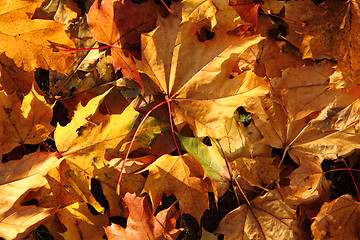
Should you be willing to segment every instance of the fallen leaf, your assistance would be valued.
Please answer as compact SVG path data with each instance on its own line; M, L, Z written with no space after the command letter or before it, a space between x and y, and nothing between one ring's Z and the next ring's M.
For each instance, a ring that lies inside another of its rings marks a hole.
M37 15L33 16L33 18L44 19L52 19L56 21L57 22L64 24L70 24L76 22L81 14L81 10L73 1L67 0L63 1L57 0L50 0L50 2L45 6L43 8L41 12L41 13L45 15Z
M175 228L176 220L180 215L179 211L173 205L166 209L159 212L155 217L149 200L147 196L139 197L135 194L127 193L123 199L129 210L129 214L126 228L124 228L119 225L113 223L109 226L105 228L106 234L109 240L132 239L137 240L150 239L148 240L163 239L176 239L181 230Z
M100 212L104 210L95 200L90 191L89 183L92 178L98 179L105 190L104 194L108 199L116 199L115 190L119 171L109 165L109 161L113 158L119 158L124 156L139 120L139 113L134 110L132 103L120 114L106 115L99 114L99 106L110 90L100 95L93 98L84 107L80 104L75 112L71 122L65 126L57 125L54 135L55 142L58 150L66 159L64 164L69 165L63 170L65 174L63 184L68 185L68 190L94 206ZM143 124L136 137L132 150L139 148L147 148L156 134L160 133L168 128L168 123L160 122L150 116ZM113 205L110 210L111 215L115 214L119 212L118 205L112 200ZM133 187L139 188L143 182L137 178L137 184L132 183ZM127 186L127 190L132 189Z
M208 198L207 193L209 181L205 179L204 171L200 164L195 159L186 153L185 155L181 156L164 155L156 160L153 164L149 165L145 170L149 170L149 174L145 183L144 189L143 191L149 194L151 202L152 202L154 211L160 204L163 194L170 195L174 194L179 201L180 209L182 212L190 214L196 218L200 223L200 219L203 213L208 207Z
M226 123L226 127L227 137L219 139L219 143L227 158L231 162L240 157L244 157L251 158L255 156L267 157L271 156L271 148L267 145L262 144L261 141L263 138L261 134L252 121L250 123L246 128L244 124L239 121L239 115L235 115L234 117L229 119Z
M263 185L277 184L280 180L280 170L272 163L276 158L262 157L256 157L254 158L238 158L231 162L232 169L239 175L243 178L250 183L251 186L263 187Z
M51 20L31 19L32 15L41 2L37 1L30 3L26 1L19 1L12 3L12 8L4 8L0 16L0 48L7 56L15 61L17 67L21 67L26 71L31 71L36 68L49 69L64 73L69 66L73 63L74 55L75 54L55 51L54 46L70 48L75 48L73 41L66 35L63 24ZM0 4L4 7L8 1L2 0Z
M24 71L22 68L18 68L13 60L7 57L4 53L0 53L0 90L4 90L8 96L16 91L22 95L25 95L29 93L35 80L33 72Z
M21 204L23 200L30 191L38 189L45 185L47 182L45 176L49 170L57 166L62 160L57 158L54 154L40 152L36 152L25 156L20 160L7 162L8 163L0 163L0 189L1 193L0 202L1 206L0 215L0 236L6 239L12 239L24 237L32 230L41 224L43 220L50 216L53 209L33 206L22 206Z
M197 138L185 137L178 135L180 141L184 149L202 165L207 176L216 182L216 189L220 198L228 189L230 180L231 179L227 165L223 155L222 154L220 147L215 140L211 139L211 146L208 146L203 143Z
M107 214L97 215L93 215L90 211L86 203L83 202L81 203L78 202L71 205L61 209L57 210L57 215L60 221L67 230L63 233L58 233L66 240L71 240L94 239L102 239L105 234L104 228L108 225L109 217Z
M330 196L330 188L331 182L326 179L321 167L322 159L317 158L316 156L306 155L302 155L297 158L300 166L293 171L289 176L286 177L290 179L290 185L280 189L280 191L286 200L288 202L295 205L307 205L311 204L314 205L314 203L317 199L322 198L328 200Z
M183 0L182 3L182 14L181 12L182 19L182 23L189 21L199 23L198 29L204 27L213 31L214 30L223 29L227 31L233 30L241 25L249 24L241 18L234 8L229 5L228 1L214 0Z
M321 58L335 59L338 63L338 67L343 73L345 78L352 81L360 76L360 53L360 37L359 33L360 19L360 12L359 3L354 0L347 2L342 2L326 1L309 10L310 15L305 21L306 25L304 30L300 33L304 34L304 39L301 48L304 58L322 59Z
M0 135L0 159L3 154L10 152L15 147L25 144L37 144L47 139L48 135L55 129L50 124L52 117L52 106L48 104L43 96L39 95L33 87L32 87L31 91L20 100L17 93L8 94L4 91L0 91L0 122L2 135Z
M94 38L94 39L111 47L111 55L113 59L115 72L121 68L121 70L124 77L132 78L142 86L142 81L140 76L136 69L134 61L131 55L131 47L140 43L140 34L146 32L150 31L155 28L155 24L158 12L164 12L164 10L158 5L151 1L145 2L140 6L128 0L123 1L109 0L100 1L96 0L90 9L88 15L88 23L93 29L91 32Z
M213 39L203 42L198 41L196 34L197 24L190 22L180 23L180 19L175 16L168 16L167 18L158 20L159 27L152 32L142 35L142 61L138 63L139 70L147 74L153 83L158 87L160 92L170 99L173 116L176 125L181 129L187 122L197 137L209 136L219 138L226 135L224 122L232 116L236 108L244 104L247 97L263 95L268 92L268 86L264 80L249 72L240 75L233 78L228 77L235 65L239 55L249 47L259 42L262 38L258 36L243 38L232 36L220 31L216 32ZM162 59L161 64L157 59Z
M214 232L224 234L224 240L261 239L301 239L302 233L299 227L299 222L296 215L296 210L282 200L277 190L270 191L263 196L258 197L252 201L250 206L246 205L242 205L229 213L224 217L220 223L218 229Z
M324 203L320 211L311 226L312 233L315 238L313 239L346 239L353 240L358 239L359 233L359 207L359 203L353 199L350 195L345 194L336 199L329 203Z
M333 71L328 64L322 64L318 66L307 66L295 69L289 68L283 72L282 78L272 78L272 84L282 103L274 96L270 98L265 97L248 99L247 106L251 106L246 110L254 114L252 116L256 126L264 137L262 142L276 148L284 148L296 162L296 156L291 153L314 155L322 159L327 158L333 159L340 155L344 155L359 147L356 139L360 137L356 125L360 119L356 118L358 110L358 101L354 101L354 97L350 95L346 91L329 88L328 79ZM309 76L310 81L304 78L305 74Z

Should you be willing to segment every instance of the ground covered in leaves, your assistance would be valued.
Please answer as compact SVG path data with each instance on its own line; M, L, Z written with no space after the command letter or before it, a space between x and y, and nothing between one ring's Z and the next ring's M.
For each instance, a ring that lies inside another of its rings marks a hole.
M358 239L360 226L358 182L360 137L360 11L358 0L341 1L211 0L148 1L112 0L0 0L0 218L0 239L49 239L60 240L101 239L200 239L205 240L226 239Z

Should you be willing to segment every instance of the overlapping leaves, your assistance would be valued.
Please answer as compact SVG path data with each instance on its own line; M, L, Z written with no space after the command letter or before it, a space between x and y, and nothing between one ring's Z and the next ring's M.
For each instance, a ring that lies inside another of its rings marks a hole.
M359 8L357 1L338 3L329 1L315 6L311 1L282 3L266 1L262 8L278 14L283 6L286 17L305 22L305 27L287 19L289 34L281 38L292 44L293 56L287 52L290 44L279 43L267 34L278 26L270 21L264 30L262 24L271 18L263 15L258 26L257 11L260 4L237 1L205 1L187 0L171 4L171 14L166 13L165 7L152 1L140 4L114 0L95 1L88 11L88 21L94 39L111 47L105 62L113 65L116 72L101 71L101 59L95 59L86 67L74 67L83 71L77 76L84 76L84 86L109 82L94 90L93 98L77 96L81 102L75 106L65 105L70 113L70 123L55 126L51 125L54 107L36 85L33 70L38 68L51 70L53 75L66 73L69 80L75 73L67 73L76 55L58 50L74 48L83 37L74 33L80 11L72 1L3 1L0 13L0 64L0 158L4 158L0 166L1 193L0 236L6 239L21 239L42 223L52 232L55 239L99 239L106 234L109 239L153 239L176 238L182 230L175 224L181 214L190 214L200 223L204 223L203 213L210 208L208 192L214 192L216 201L230 188L236 195L241 187L252 193L239 200L237 207L223 218L215 232L224 235L224 239L306 239L300 222L305 218L312 222L311 229L315 239L325 239L328 235L353 239L357 233L349 224L339 224L345 217L356 225L358 202L345 195L329 203L329 181L325 179L321 166L323 160L346 156L359 147L359 72L357 55ZM152 109L155 117L149 116L135 132L143 116L134 107L134 93L141 93L144 99L155 97L166 100L161 104L170 108L165 111L169 118L160 118L162 109ZM115 194L116 182L123 162L125 167L119 196ZM277 167L286 157L287 152L296 164L286 169ZM42 149L30 154L22 154L18 147L26 149L41 142ZM126 228L108 221L119 216L128 218ZM165 142L174 140L171 131L175 131L182 148L170 154L177 144ZM250 125L246 126L249 119L240 117L240 106L252 114ZM283 61L278 69L266 69L282 57L291 61ZM176 202L168 207L165 199L173 194ZM52 138L55 143L56 153L46 145ZM202 237L216 238L204 229ZM260 196L254 185L268 192ZM334 21L329 21L336 9L340 9ZM158 119L167 119L175 123L171 130L169 123ZM283 156L277 156L275 149L283 149ZM309 6L309 14L300 6ZM128 150L131 158L123 159ZM268 70L271 78L263 77ZM314 60L296 59L301 56Z

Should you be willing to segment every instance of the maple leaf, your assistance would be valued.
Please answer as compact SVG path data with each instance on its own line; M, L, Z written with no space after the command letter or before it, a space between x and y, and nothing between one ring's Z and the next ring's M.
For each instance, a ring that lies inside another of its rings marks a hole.
M280 171L277 167L272 164L275 158L263 157L256 157L254 158L238 158L231 162L232 168L233 170L253 186L257 186L261 187L265 184L269 184L278 183L280 180Z
M16 66L15 62L11 59L7 57L5 53L0 53L0 90L3 90L9 95L15 92L15 91L21 94L25 95L29 93L35 80L33 72L24 71L23 69Z
M262 142L276 148L285 148L293 159L298 162L295 155L292 153L315 155L322 159L327 158L335 159L339 155L349 154L352 150L360 147L357 139L360 137L356 126L359 121L357 113L359 101L354 99L354 97L348 94L346 90L332 89L328 83L328 79L333 71L328 64L322 64L318 66L306 66L295 69L291 68L287 69L283 72L282 78L272 78L272 84L280 99L282 99L282 104L277 103L278 99L274 96L271 98L256 98L248 99L247 106L251 106L247 110L253 113L253 118L256 126L264 137ZM310 78L303 78L307 75Z
M225 161L224 157L221 155L221 151L219 151L219 147L214 140L210 139L211 143L211 146L208 146L203 143L197 138L185 137L178 135L180 141L185 150L192 156L202 165L207 176L216 182L217 186L217 189L219 196L222 196L227 190L229 186L230 177L228 168Z
M248 71L234 78L230 78L231 71L235 65L239 55L249 47L259 42L262 38L258 36L243 38L229 35L223 31L216 32L213 39L203 42L199 42L196 36L197 24L190 22L180 23L180 19L175 16L170 16L165 19L158 19L158 27L152 32L142 35L142 61L138 63L138 68L149 76L151 80L170 101L175 124L181 128L187 122L197 137L209 136L219 138L226 135L224 122L232 116L237 107L245 103L245 99L250 96L259 96L268 92L268 86L264 80Z
M156 160L155 162L148 166L145 170L149 170L149 174L145 183L143 191L148 193L153 204L154 212L159 205L162 199L163 193L170 195L174 194L179 202L180 208L183 212L188 213L195 217L200 223L200 219L203 213L208 207L208 200L207 191L209 182L205 178L203 168L194 158L187 154L180 156L164 155Z
M32 19L35 9L41 5L42 1L17 1L12 3L9 7L2 10L0 14L0 47L2 52L5 52L6 56L14 60L17 67L21 67L26 71L31 71L36 68L49 69L60 72L65 72L68 67L73 63L74 54L54 51L53 46L59 46L69 48L75 48L75 45L66 34L64 30L65 25L51 20ZM0 4L4 7L8 5L6 0L1 0Z
M127 193L123 199L128 208L129 214L127 221L127 225L125 229L118 225L113 223L105 229L108 240L132 239L139 240L147 239L151 240L160 239L176 239L181 230L175 228L176 220L180 215L179 211L173 205L166 209L159 212L155 217L149 200L147 196L139 197L134 194Z
M360 12L359 3L356 1L342 2L326 1L322 4L319 4L307 11L307 17L303 20L306 24L304 30L300 33L305 35L304 36L301 48L303 54L303 58L309 58L318 59L325 58L337 60L339 69L344 73L344 77L352 81L356 79L360 76L360 54L360 39L359 35L360 17Z
M90 9L88 15L88 23L93 29L91 32L95 40L108 45L111 46L111 55L113 59L115 71L122 69L122 73L125 77L132 78L142 86L142 81L140 76L136 69L136 67L130 50L126 49L140 43L140 34L154 29L157 16L157 12L164 12L164 9L160 6L151 1L144 3L140 6L128 0L123 1L109 0L100 1L96 0Z
M69 239L73 240L90 239L102 239L105 233L104 229L108 224L108 214L97 215L93 215L89 210L88 206L83 202L81 203L77 202L62 209L57 210L57 215L59 219L63 225L67 229L64 233L59 233L65 240Z
M49 170L57 166L62 160L57 158L54 154L37 152L24 156L21 160L4 163L0 163L0 187L1 193L0 202L1 206L0 215L0 236L6 239L12 239L24 237L32 230L36 228L45 219L50 216L53 209L33 206L22 206L21 204L26 195L32 190L35 190L43 186L47 183L45 176Z
M105 191L104 193L108 199L116 199L114 190L116 185L118 172L115 168L109 166L109 161L113 158L123 157L123 153L127 148L131 138L134 133L134 127L137 122L139 117L139 113L135 111L131 103L121 114L103 115L99 113L99 105L110 90L90 100L84 108L80 103L70 123L63 127L59 125L55 129L54 137L58 150L65 159L64 163L60 166L65 168L59 170L61 174L65 174L62 184L69 183L68 190L76 195L81 199L93 205L100 213L103 209L96 201L90 192L89 181L93 178L98 178ZM168 123L163 123L151 117L145 121L136 138L136 143L132 150L139 148L148 148L155 135L168 128ZM119 212L116 201L111 200L112 205L110 211L114 214ZM132 186L140 186L133 183ZM137 179L141 184L141 180Z
M21 100L15 92L9 95L4 91L0 91L0 131L3 135L0 135L0 157L4 154L10 152L15 147L25 144L36 144L44 141L53 130L54 129L50 124L52 117L52 107L46 103L45 98L37 93L33 86L31 91Z
M343 195L329 203L324 203L320 211L311 226L311 229L315 239L358 239L359 233L359 202L355 201L352 196L345 194L347 195Z
M246 128L241 122L238 115L233 116L235 117L229 119L226 123L226 127L227 137L219 139L219 143L227 158L231 162L236 159L240 157L244 157L251 158L255 156L267 157L271 156L271 149L268 145L260 144L263 138L260 132L256 127L252 120Z
M329 188L331 184L331 182L325 178L324 174L322 170L321 165L322 159L317 158L316 156L306 155L302 155L297 158L299 161L299 167L292 172L287 178L291 180L289 186L284 187L280 189L280 191L286 200L286 201L295 205L308 204L312 204L320 198L328 199L330 194Z
M224 234L224 240L259 239L302 239L301 237L303 233L299 228L299 221L296 215L296 210L282 200L277 190L270 191L263 196L258 197L252 201L251 206L243 205L233 210L224 217L220 223L218 229L214 232Z
M234 8L230 7L228 1L216 0L183 0L182 3L182 14L181 12L182 19L182 23L188 21L201 23L200 24L199 28L204 27L212 30L223 29L227 31L233 30L241 25L248 24L247 22L242 19L237 13Z

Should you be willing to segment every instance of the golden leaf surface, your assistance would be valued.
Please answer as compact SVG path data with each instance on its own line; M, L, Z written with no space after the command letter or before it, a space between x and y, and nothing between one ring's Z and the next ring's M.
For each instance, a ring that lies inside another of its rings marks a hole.
M51 20L32 19L35 10L41 3L41 1L30 2L26 1L17 1L12 3L10 9L4 8L0 14L0 47L1 51L5 52L6 56L14 60L17 66L22 68L26 71L30 71L36 68L50 69L60 72L64 72L73 62L74 54L56 51L54 46L70 48L75 48L75 45L66 34L64 29L65 25ZM4 6L8 6L8 1L1 0L0 5Z
M179 128L188 122L197 137L208 136L219 138L226 135L224 122L232 116L237 107L245 103L245 99L251 96L258 96L266 94L269 88L263 79L250 72L246 72L233 78L229 76L236 63L240 54L248 48L263 39L258 35L242 38L230 35L222 31L216 32L213 39L201 43L196 36L197 24L190 22L180 23L180 19L174 15L167 18L158 20L159 27L152 32L142 35L142 61L138 63L138 68L149 76L152 82L158 87L160 92L167 96L171 101L174 120Z
M353 240L358 239L359 233L359 209L359 202L355 201L350 195L345 194L334 200L328 203L324 203L320 211L316 217L311 227L312 232L316 240L319 239L346 239Z
M295 69L289 68L283 72L282 78L273 78L272 83L282 103L278 103L275 96L268 98L268 97L248 99L247 106L250 106L247 110L254 113L253 117L256 126L264 137L262 142L276 148L286 148L289 152L290 156L296 161L296 157L291 153L315 155L322 159L327 158L335 158L339 155L344 155L360 147L358 143L360 139L357 126L359 123L358 113L359 109L359 101L355 97L348 94L346 90L334 89L329 86L328 80L334 70L328 64L324 63L318 66L306 66ZM308 79L303 77L308 75Z
M0 189L1 193L0 202L1 206L0 215L0 236L6 239L12 239L24 237L32 230L36 228L43 220L50 216L52 208L46 208L33 206L22 206L21 202L31 190L36 190L43 186L47 183L45 176L49 170L57 166L62 161L53 154L38 152L36 152L25 156L20 160L0 164Z
M208 198L207 193L209 182L204 175L204 171L201 165L194 158L187 154L180 156L164 155L156 160L153 164L149 165L145 170L149 170L149 175L145 183L143 191L148 193L155 209L158 207L161 201L163 194L169 195L174 194L179 202L180 208L183 212L188 213L195 217L200 223L200 219L203 213L208 207Z
M253 200L250 206L246 205L242 205L229 213L222 219L216 232L224 234L224 240L233 240L258 239L262 240L269 239L301 239L302 233L299 227L299 221L296 216L296 210L291 208L291 206L282 201L280 196L276 189L270 192Z
M2 133L0 136L0 156L11 151L15 147L25 144L37 144L45 140L54 128L50 124L52 117L52 106L48 104L43 96L39 95L33 87L27 95L20 99L16 93L8 94L4 91L0 91L0 132Z

